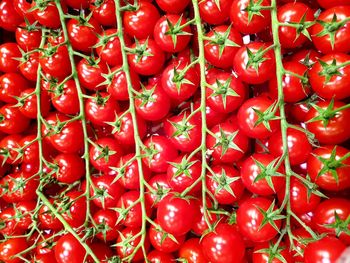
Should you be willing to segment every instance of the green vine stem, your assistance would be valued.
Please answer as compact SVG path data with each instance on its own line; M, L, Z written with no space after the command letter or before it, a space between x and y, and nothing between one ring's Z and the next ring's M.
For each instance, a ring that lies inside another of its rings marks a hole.
M141 206L142 216L142 224L140 232L141 234L141 239L139 243L136 247L134 251L130 256L131 259L141 247L145 258L146 258L146 253L144 243L146 236L147 218L145 202L145 187L141 151L143 143L142 142L139 135L135 106L134 99L134 95L132 83L129 68L126 50L127 49L124 38L123 31L123 26L121 13L120 2L119 0L114 0L115 5L116 9L117 31L118 36L120 43L123 63L122 68L124 72L126 79L129 98L129 111L132 117L133 128L134 130L135 150L135 154L138 166L139 174L139 178L140 192L139 201Z

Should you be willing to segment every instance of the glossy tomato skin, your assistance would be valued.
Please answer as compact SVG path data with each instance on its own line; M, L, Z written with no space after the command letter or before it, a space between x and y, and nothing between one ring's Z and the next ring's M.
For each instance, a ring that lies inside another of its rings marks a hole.
M250 66L247 67L249 59L247 49L249 49L254 55L260 50L264 50L270 46L266 43L256 42L252 42L244 46L240 47L233 59L233 67L240 79L249 84L260 84L270 79L273 75L275 71L275 58L273 50L267 51L263 56L266 60L262 62L259 62L257 66L257 70Z
M334 237L332 237L326 236L319 240L311 243L307 245L304 251L304 263L325 262L335 262L346 248L346 247L341 241Z
M158 45L152 38L147 40L140 40L139 43L140 46L145 46L145 52L152 55L147 55L129 54L128 59L130 67L138 74L147 76L152 75L159 73L162 69L163 65L165 61L165 54ZM131 48L137 48L136 44L132 44Z
M245 236L249 239L254 242L265 242L270 240L274 238L278 233L274 227L269 223L260 228L262 222L264 218L263 212L259 211L258 207L265 211L271 206L272 202L271 200L261 197L247 199L247 200L242 203L238 209L237 214L237 225L238 223L240 233ZM275 225L276 224L277 228L281 227L281 220L274 220ZM276 208L273 209L276 210Z
M160 262L165 263L170 263L174 262L175 259L173 255L169 253L162 252L157 250L154 250L149 253L148 252L147 258L148 262L152 263L156 263Z
M37 77L37 71L39 63L39 57L38 52L35 52L24 58L24 61L19 65L19 69L22 75L27 79L31 81L36 81Z
M10 72L17 72L20 64L20 62L14 58L18 58L22 57L19 47L16 43L15 43L8 42L1 45L0 46L0 71L9 73Z
M309 22L314 20L313 12L311 8L305 4L297 2L292 3L288 3L284 5L279 7L277 13L278 21L282 23L300 23L303 18L305 22ZM279 29L279 37L282 48L295 48L300 46L307 41L307 37L301 33L297 35L297 29L287 26L280 26Z
M160 201L167 195L170 190L170 185L169 187L168 181L166 177L166 174L156 174L150 178L148 182L154 192L150 191L146 191L145 197L152 206L152 207L157 208Z
M115 26L116 24L115 5L114 0L103 0L102 2L99 0L91 0L90 3L90 9L93 13L93 18L97 20L99 24L103 25L104 26Z
M190 1L191 0L156 0L156 2L159 7L160 8L167 13L176 14L178 14L182 12L188 5Z
M15 35L17 44L25 51L30 51L39 48L41 40L42 34L39 30L35 29L33 30L29 30L25 28L27 24L23 23L18 26L15 33Z
M65 1L67 5L68 6L75 9L85 9L89 7L89 0L65 0Z
M317 0L318 4L325 9L326 9L337 6L342 5L350 5L350 1L348 0L343 0L345 1L341 0Z
M276 162L275 158L270 154L263 154L255 153L245 160L243 161L240 173L241 173L242 182L246 188L254 194L265 196L271 195L279 192L285 186L284 168L282 165L273 173L271 175L271 171L266 171L262 170L258 164L261 164L265 167L272 163ZM262 175L265 176L257 181L257 177ZM268 180L271 180L273 188L269 185Z
M142 159L145 165L149 167L151 171L159 173L167 171L168 167L168 162L172 161L176 158L178 154L176 149L172 145L168 139L164 136L157 135L153 135L147 139L144 143L145 147L147 147L146 154L147 150L152 151L154 149L158 152Z
M93 46L94 45L95 45L98 39L97 36L101 31L101 28L98 22L92 17L91 17L88 22L89 26L82 24L80 24L78 20L74 19L70 19L67 24L67 28L68 32L69 40L72 46L75 50L78 50L84 52L89 52Z
M197 238L191 238L187 240L181 245L181 246L179 250L179 258L187 260L188 263L203 263L207 262L203 252L201 244L199 239Z
M328 54L334 52L341 52L348 53L350 50L350 48L348 44L350 39L349 37L350 31L350 23L348 22L341 27L331 32L335 34L333 47L332 45L331 38L329 34L322 36L318 35L324 30L324 26L318 21L322 21L327 23L331 22L335 15L338 22L343 20L350 16L350 12L349 7L342 5L330 8L324 11L318 16L318 20L315 25L311 29L311 33L312 41L316 48L324 54Z
M329 118L325 118L325 122L321 120L309 122L306 123L306 128L315 135L315 138L322 144L339 144L344 142L350 138L350 132L348 128L347 128L350 117L350 109L345 109L338 112ZM320 116L321 115L313 106L307 114L306 119L309 121ZM330 106L331 102L329 101L321 101L315 104L321 109L326 110ZM341 107L345 106L346 104L340 101L334 101L334 105L332 110L336 110Z
M199 10L201 18L206 22L214 25L221 24L227 20L229 16L230 8L232 1L233 0L218 0L220 1L212 0L205 0L200 2L199 3ZM218 2L219 6L216 4Z
M43 8L39 6L38 7L39 3L33 2L32 3L32 8L36 8L35 9L32 13L35 19L36 20L42 25L49 28L56 29L60 27L61 23L59 14L58 10L54 2L45 3L45 5ZM67 8L64 1L60 1L62 6L63 12L67 12Z
M16 104L18 102L16 98L14 97L20 97L21 92L26 89L29 88L29 82L19 74L17 73L6 73L1 76L0 77L0 100L6 103Z
M84 261L85 255L85 250L78 240L72 235L70 234L65 234L58 240L56 245L55 248L55 258L57 262L58 263L80 263Z
M116 72L111 82L107 87L107 91L111 96L114 99L120 101L125 101L129 100L129 95L127 87L127 83L126 79L125 72L121 71L117 72ZM136 90L140 90L140 79L138 75L134 71L130 69L129 72L133 88ZM111 69L112 73L113 72L119 68L117 67Z
M84 223L86 216L86 208L87 204L86 203L87 201L82 191L73 190L71 191L66 193L64 197L68 197L68 202L72 202L72 204L69 209L69 211L62 214L63 217L66 221L70 225L74 228L76 228L81 227ZM56 208L56 209L62 207L62 204L60 204L61 199L59 201ZM66 200L63 200L63 205L65 201Z
M255 110L257 110L263 113L267 111L269 108L273 107L274 102L267 97L259 96L257 97L251 98L245 101L240 107L237 114L237 118L238 124L241 130L248 136L252 138L259 139L265 139L271 136L275 132L279 129L280 125L278 120L269 120L268 123L270 127L270 130L265 127L264 123L259 123L257 126L256 124L259 119L259 117Z
M96 225L107 226L107 230L101 231L97 233L96 237L101 240L104 241L109 241L117 239L118 235L119 226L117 223L118 218L115 212L109 209L100 209L93 215L93 219Z
M248 0L234 0L230 8L230 18L231 22L235 25L235 28L239 31L244 34L252 34L257 33L263 30L270 25L270 12L267 10L262 10L260 11L262 15L254 15L249 22L248 12L245 10L248 6L250 1ZM270 0L264 0L261 2L261 6L270 6ZM258 0L254 0L254 4L258 2Z
M12 0L2 0L0 4L0 23L1 27L8 31L16 31L18 25L20 25L23 21L23 17L19 15L16 11Z
M23 102L21 101L20 100L21 105L19 109L22 114L26 117L32 119L37 119L38 110L37 107L37 95L32 93L36 92L34 88L30 88L22 91L20 95L20 98L25 98ZM43 89L40 93L40 104L41 116L46 117L49 113L51 105L50 106L49 94L44 90Z
M79 155L75 154L60 154L55 157L54 162L58 167L58 171L54 175L59 182L70 184L78 180L84 176L85 172L85 165L83 160Z
M51 94L51 101L56 110L62 113L70 115L74 115L78 113L80 110L78 93L75 82L74 80L69 80L56 86Z
M163 230L173 235L180 236L184 235L190 231L194 222L196 210L195 204L193 200L186 200L182 198L174 196L173 194L169 194L163 198L160 202L158 206L157 215L157 219L160 226Z
M21 141L22 137L18 134L14 134L12 135L4 136L0 141L0 150L1 148L3 152L0 158L2 163L6 163L14 165L21 163L23 160L23 158L18 151L21 147Z
M207 135L206 143L209 150L213 150L212 155L215 161L218 161L224 163L231 163L237 161L243 157L245 152L248 150L249 144L249 140L238 127L239 126L235 123L224 122L217 125L212 128L211 132L217 136L215 138L211 135ZM234 147L227 144L225 138L222 138L223 133L227 139L233 136L233 138L231 138L231 142L235 144L238 147ZM225 147L228 149L224 152Z
M11 238L5 241L0 244L0 260L1 260L7 263L19 263L23 261L19 257L15 257L15 255L23 251L28 248L28 245L26 240L23 236L18 238ZM25 254L20 256L25 257Z
M238 262L244 258L245 252L245 247L244 242L240 234L234 226L224 223L219 223L216 227L214 232L211 232L203 237L201 244L204 255L206 259L210 262L214 263L225 262L229 263ZM235 253L231 253L234 249Z
M29 125L29 118L28 118L21 113L18 107L12 107L12 105L8 104L6 104L0 108L0 114L1 118L0 125L0 131L7 134L14 134L21 133L27 129Z
M253 255L252 260L253 263L269 263L267 262L274 263L283 263L281 262L293 263L294 259L285 244L282 242L279 244L277 250L279 250L278 255L284 259L284 261L279 260L276 256L274 257L272 256L272 260L269 258L271 258L271 254L268 252L262 252L260 251L266 249L270 249L272 248L274 244L265 242L264 243L258 244L254 247Z
M53 47L53 49L52 54L46 54L42 52L39 53L39 62L44 72L55 78L63 78L67 76L71 73L71 64L69 58L68 50L66 46L62 45L63 46L59 46ZM44 50L49 48L47 47L49 46L44 46Z
M346 189L350 187L350 179L348 175L349 171L350 159L348 158L340 162L344 165L338 167L334 167L330 166L328 171L321 173L321 171L324 167L326 165L317 158L322 158L326 160L332 159L331 158L333 150L335 153L335 160L338 160L345 155L349 153L349 150L341 146L328 145L330 146L323 146L314 150L307 160L307 170L311 180L323 189L333 191L338 191ZM335 171L337 176L333 175L331 171Z
M190 26L186 26L181 29L181 33L172 33L176 38L176 42L173 41L172 35L168 33L170 29L169 23L174 26L180 21L180 25L183 26L187 21L183 16L175 15L168 14L160 18L157 22L154 27L154 31L153 36L155 41L158 45L163 51L172 53L179 52L185 49L191 39L191 30Z
M304 163L308 159L310 154L312 150L312 147L309 141L305 132L298 130L294 128L288 128L287 131L288 149L290 161L292 165L296 165ZM283 146L281 132L280 130L270 137L268 143L268 148L271 154L277 157L281 156L283 152Z
M207 173L207 177L206 184L208 189L216 199L219 204L232 204L236 201L240 199L243 194L244 190L244 186L240 178L239 173L236 169L230 166L226 165L217 165L210 168L215 174ZM225 190L225 186L231 188L231 192L226 189ZM227 181L230 180L235 180L229 184Z
M152 4L145 1L141 1L136 11L130 10L132 11L126 11L123 16L123 24L125 28L125 32L130 36L139 39L145 39L152 35L154 27L158 20L160 15L156 7Z
M102 61L98 62L91 62L84 58L78 63L77 67L78 77L81 84L84 88L91 90L100 90L106 88L104 87L106 86L101 84L105 81L105 79L102 74L107 74L108 72L108 68L106 63Z
M313 66L309 72L309 77L311 86L314 92L321 97L325 99L331 100L333 98L336 100L340 100L346 98L350 96L350 91L349 87L350 79L350 66L348 65L337 69L338 75L331 75L329 81L327 81L326 75L322 75L324 70L326 70L326 66L322 66L320 62L316 62ZM344 63L350 60L350 56L344 53L332 53L324 56L319 59L321 61L327 64L327 65L331 65L335 59L336 65Z
M206 89L206 95L208 106L212 108L215 111L222 113L229 113L234 111L242 104L245 99L247 95L247 89L240 80L240 79L231 74L227 72L221 72L214 76L208 76L207 79L208 84L212 86Z
M224 25L221 25L214 28L206 34L206 37L213 39L212 41L208 40L204 40L204 45L205 57L207 61L216 67L223 68L229 68L232 64L232 59L238 50L239 46L243 45L242 37L238 31L235 28ZM213 42L220 37L223 38L224 43L222 44L224 47L223 51L220 51L221 46ZM226 41L230 40L238 46L231 46L232 44L224 46ZM228 30L229 34L225 40L225 34Z
M337 227L334 225L338 223L336 219L336 215L339 217L340 221L345 222L350 215L350 202L348 199L340 198L332 198L323 201L316 207L314 217L312 218L312 222L316 230L320 233L326 233L333 236L336 236ZM338 238L348 245L350 244L350 235L345 232L346 228L350 229L350 225L344 228L338 236Z

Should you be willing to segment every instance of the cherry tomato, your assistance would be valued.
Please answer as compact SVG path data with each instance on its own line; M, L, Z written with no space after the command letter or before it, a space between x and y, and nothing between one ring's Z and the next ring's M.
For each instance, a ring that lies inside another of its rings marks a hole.
M115 26L116 22L116 20L115 5L114 0L91 0L90 3L90 9L93 13L93 18L97 20L99 24L103 25L104 26Z
M0 247L0 260L1 260L7 263L19 263L23 261L23 260L16 256L19 252L20 253L28 248L27 240L23 237L16 237L18 238L13 237L13 238L8 239L5 241L1 242ZM25 257L25 254L22 254L21 257Z
M13 1L9 0L2 0L0 4L0 23L1 27L8 31L16 31L17 27L23 22L23 17L21 16L16 11Z
M65 234L58 240L56 245L55 248L55 258L57 262L58 263L80 263L84 261L85 255L86 253L84 248L76 238L71 234Z
M201 19L210 24L217 25L217 24L221 24L226 21L229 17L230 8L232 1L232 0L204 0L199 2L199 10Z
M12 72L17 72L19 67L20 63L16 58L20 58L23 56L22 55L19 49L19 46L15 43L8 42L1 45L0 46L0 71L9 73Z
M200 240L197 238L191 238L187 240L181 246L179 250L179 258L182 259L187 260L188 263L203 263L207 262L201 247Z
M6 104L0 108L0 131L9 134L14 134L21 133L27 129L29 125L29 118L25 117L21 112L18 107L14 107L10 104Z

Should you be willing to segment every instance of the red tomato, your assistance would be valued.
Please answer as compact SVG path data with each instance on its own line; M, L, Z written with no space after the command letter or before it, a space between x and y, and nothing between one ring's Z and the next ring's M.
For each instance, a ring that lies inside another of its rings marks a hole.
M156 0L156 2L159 7L160 8L167 13L177 14L182 13L185 8L187 7L190 2L190 0Z
M230 8L232 1L233 0L204 0L199 2L199 10L201 19L210 24L216 25L221 24L227 20L229 16Z
M61 26L61 22L58 9L57 8L55 3L51 2L39 2L33 1L32 4L33 12L31 12L36 20L42 25L46 27L56 29L60 27ZM67 12L67 8L64 1L60 1L63 12Z
M77 71L79 80L82 86L87 89L92 90L100 90L105 88L107 86L104 84L105 80L105 79L103 75L108 73L108 69L107 64L101 61L97 61L94 57L90 61L84 58L78 63L77 67Z
M29 88L29 84L28 81L19 74L15 73L5 73L4 75L0 76L0 100L4 102L9 103L15 104L19 101L15 98L20 96L21 92L25 89Z
M179 250L179 258L185 260L189 263L205 263L207 262L205 257L201 246L200 241L198 238L191 238L187 240L181 246Z
M115 212L113 211L108 209L104 210L105 209L99 209L93 216L94 223L98 226L96 226L97 233L96 237L101 240L103 241L107 241L116 240L118 236L118 232L119 228L118 223L117 225L118 218Z
M0 108L0 131L5 133L8 134L15 134L24 132L28 127L29 125L29 119L22 114L18 107L14 107L10 104L6 104Z
M170 190L170 187L167 180L166 175L167 174L155 174L148 182L149 186L150 184L151 189L146 192L145 197L152 206L152 207L157 208L160 201L167 195Z
M23 17L19 14L16 11L14 4L12 0L2 0L0 4L0 27L3 28L8 31L16 31L18 25L19 26L23 21Z
M114 0L91 0L90 3L90 9L93 13L93 18L97 20L101 25L106 26L115 26L116 24L116 20L115 5Z
M175 259L172 254L167 253L156 250L154 250L147 254L147 258L148 262L153 263L160 263L158 262L166 263L170 263L174 262Z
M51 93L51 101L56 110L62 113L70 115L74 115L78 113L80 110L78 93L75 82L74 80L68 80L63 83L59 84L53 88L52 92Z
M38 52L34 52L27 56L23 56L22 59L20 66L19 64L19 69L22 75L26 78L31 81L36 81L37 77L37 71L39 63L39 54Z
M63 183L70 184L78 180L84 176L85 172L85 164L83 160L79 155L75 154L60 154L55 157L55 158L53 162L53 171L55 171L54 175L58 181Z
M70 61L67 47L65 45L55 46L51 46L45 45L43 50L39 54L39 62L44 72L56 78L63 78L68 76L71 72L71 63Z
M17 72L20 64L20 61L16 60L16 58L21 58L22 56L21 51L20 53L19 47L16 43L12 43L8 42L1 45L0 46L0 71L8 73L13 72Z
M129 100L129 95L127 86L127 82L125 74L125 72L121 71L119 71L114 74L113 73L113 78L110 83L107 87L107 91L111 96L114 99L120 101L125 101ZM129 74L131 79L133 89L135 90L139 90L140 88L140 81L139 77L133 70L129 70ZM119 70L117 66L110 71L115 72L115 70Z
M23 90L20 95L20 100L19 98L18 102L20 105L20 112L25 116L31 119L37 119L38 110L37 107L37 97L35 93L34 95L35 89L33 88L28 88L30 89ZM41 90L40 95L40 107L41 115L42 117L46 117L49 113L51 104L50 105L49 95L47 91L43 90Z
M71 234L64 234L57 242L55 248L55 258L57 262L58 263L80 263L84 261L85 255L86 253L84 248L76 238Z
M10 238L5 241L1 242L0 247L0 260L5 262L8 263L18 263L23 262L23 260L16 256L19 252L20 253L28 248L27 240L23 237L16 237L18 238L12 237L14 238ZM25 253L20 256L25 258Z

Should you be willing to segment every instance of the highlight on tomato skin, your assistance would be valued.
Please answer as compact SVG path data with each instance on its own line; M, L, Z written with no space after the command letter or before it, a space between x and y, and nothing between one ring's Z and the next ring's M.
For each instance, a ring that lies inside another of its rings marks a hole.
M159 263L181 262L192 263L336 263L347 257L350 244L350 130L347 123L350 118L350 0L47 0L0 0L0 262L7 263L113 263L136 262Z

